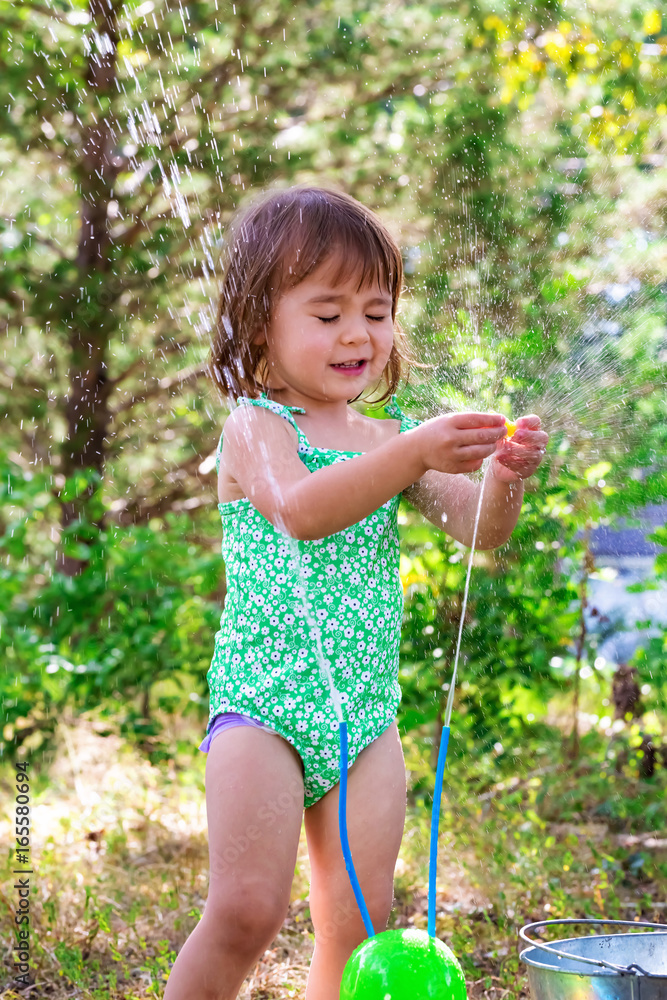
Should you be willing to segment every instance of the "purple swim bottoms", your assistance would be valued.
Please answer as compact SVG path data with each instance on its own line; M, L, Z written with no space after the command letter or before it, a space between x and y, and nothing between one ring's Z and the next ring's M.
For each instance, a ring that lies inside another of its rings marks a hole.
M236 726L248 726L265 730L270 733L278 735L271 727L246 715L238 713L227 712L216 715L211 728L198 748L205 753L209 752L211 743L215 736L226 729Z

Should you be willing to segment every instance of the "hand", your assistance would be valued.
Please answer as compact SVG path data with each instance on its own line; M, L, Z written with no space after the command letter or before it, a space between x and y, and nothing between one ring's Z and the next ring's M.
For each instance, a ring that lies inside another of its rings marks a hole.
M425 471L430 469L453 474L472 472L481 468L484 459L495 452L497 446L506 433L504 416L492 413L464 413L449 413L428 420L407 434L414 434L420 449Z
M510 438L505 438L498 442L492 465L492 471L495 478L507 483L515 482L527 478L535 472L542 460L548 440L548 434L541 430L541 421L537 415L529 415L518 418L514 435Z

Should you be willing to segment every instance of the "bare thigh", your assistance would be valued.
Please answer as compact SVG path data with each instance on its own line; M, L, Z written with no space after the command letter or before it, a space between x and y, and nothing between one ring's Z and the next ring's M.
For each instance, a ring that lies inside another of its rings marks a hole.
M395 720L378 738L361 752L348 772L347 812L348 836L355 869L376 931L385 930L393 900L393 875L404 829L406 802L406 779L404 757ZM339 784L304 813L311 869L311 910L317 939L337 938L348 947L365 938L365 932L345 867L339 836L338 819Z
M288 907L298 848L303 812L303 781L301 760L295 749L279 736L249 727L235 727L219 733L212 742L206 765L206 803L208 824L210 869L209 892L204 917L212 909L222 918L246 926L260 905L265 924L277 923L278 929Z

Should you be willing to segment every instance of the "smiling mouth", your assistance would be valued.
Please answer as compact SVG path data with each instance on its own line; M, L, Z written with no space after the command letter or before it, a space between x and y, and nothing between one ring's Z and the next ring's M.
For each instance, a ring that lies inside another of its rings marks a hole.
M366 359L363 359L356 362L344 364L335 364L331 366L339 370L352 373L359 373L364 369L367 363Z

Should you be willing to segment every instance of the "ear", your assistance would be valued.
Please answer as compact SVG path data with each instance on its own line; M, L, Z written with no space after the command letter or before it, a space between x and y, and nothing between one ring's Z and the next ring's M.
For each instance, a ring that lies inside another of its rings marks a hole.
M266 342L266 337L264 331L260 330L254 334L251 339L251 343L258 345Z

